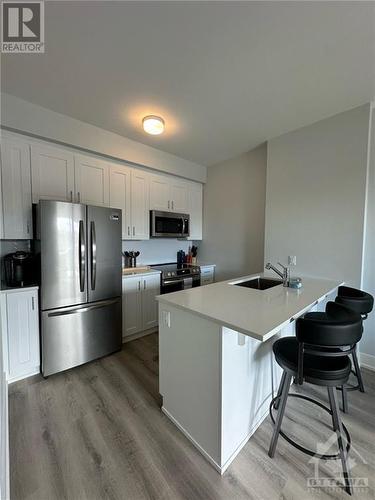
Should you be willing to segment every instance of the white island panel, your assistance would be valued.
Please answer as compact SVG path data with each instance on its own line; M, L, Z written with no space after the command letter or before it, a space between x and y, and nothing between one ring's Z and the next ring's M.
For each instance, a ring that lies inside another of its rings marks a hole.
M219 471L220 469L220 410L221 406L220 383L221 371L220 367L221 337L221 328L216 324L189 313L160 303L159 308L159 387L160 393L163 397L163 410L168 416L201 451Z

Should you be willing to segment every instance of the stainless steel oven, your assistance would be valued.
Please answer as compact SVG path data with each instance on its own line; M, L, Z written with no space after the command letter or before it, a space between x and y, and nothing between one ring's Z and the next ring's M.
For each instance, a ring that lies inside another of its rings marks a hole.
M152 210L150 213L150 234L151 238L186 238L190 236L190 218L189 214L185 214Z

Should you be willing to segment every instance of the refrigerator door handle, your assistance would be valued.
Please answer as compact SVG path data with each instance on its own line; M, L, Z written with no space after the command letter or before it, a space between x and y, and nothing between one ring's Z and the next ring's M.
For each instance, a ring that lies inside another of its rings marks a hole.
M90 224L91 240L91 289L95 291L96 283L96 275L97 257L96 236L95 226L95 222L91 220Z
M84 307L79 306L75 306L62 309L64 310L48 313L48 317L54 317L66 315L82 313L101 308L106 307L115 303L119 301L118 297L114 299L111 299L103 301Z
M80 291L83 292L85 288L85 267L86 257L85 238L84 221L80 219L79 224L79 271L80 287Z

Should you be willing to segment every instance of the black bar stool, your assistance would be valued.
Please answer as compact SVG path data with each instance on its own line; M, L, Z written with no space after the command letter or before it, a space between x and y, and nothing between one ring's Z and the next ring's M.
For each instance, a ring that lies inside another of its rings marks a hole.
M338 290L338 295L335 300L335 302L343 305L360 314L363 320L367 319L368 315L373 310L374 300L373 296L363 291L353 288L345 286L340 286ZM346 391L359 390L361 392L365 392L364 387L363 380L358 360L356 345L354 349L351 353L354 365L354 371L351 372L356 376L358 383L355 387L349 386L339 390L343 390L343 411L347 413L348 409L347 401L345 395Z
M309 313L308 317L300 318L296 320L296 337L287 337L277 340L272 347L277 362L283 370L283 374L277 394L270 404L270 415L275 426L269 449L269 457L274 457L279 435L299 450L311 456L325 460L341 459L346 492L352 494L352 485L347 466L347 455L350 449L350 436L346 428L341 421L337 397L336 387L344 385L348 380L351 370L351 362L349 357L343 354L340 348L350 345L355 345L362 336L362 320L360 315L345 307L334 302L328 302L326 310L324 319L320 313ZM284 414L288 396L308 400L331 414L333 429L337 436L339 452L333 455L315 453L294 441L281 430L282 421ZM289 394L290 384L293 376L301 386L304 382L327 387L330 408L308 397L297 394ZM273 417L273 409L278 409L277 418ZM343 434L345 434L347 443L344 447Z

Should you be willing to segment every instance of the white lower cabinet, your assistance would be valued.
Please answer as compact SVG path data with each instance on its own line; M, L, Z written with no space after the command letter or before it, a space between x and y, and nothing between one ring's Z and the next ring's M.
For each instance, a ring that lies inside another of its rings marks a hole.
M39 339L38 294L37 290L25 290L19 291L4 292L5 297L2 297L2 310L1 314L5 316L3 322L5 329L3 343L3 350L5 357L5 365L8 381L21 379L39 372L40 362Z
M160 294L160 274L152 274L144 276L132 276L123 278L123 338L158 326L158 309L156 300L156 296Z

